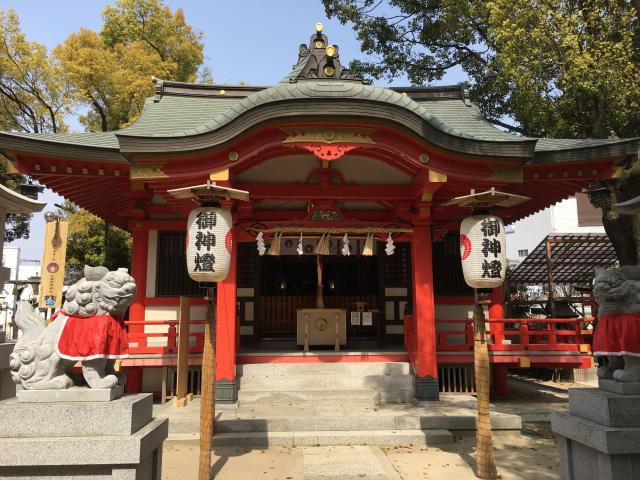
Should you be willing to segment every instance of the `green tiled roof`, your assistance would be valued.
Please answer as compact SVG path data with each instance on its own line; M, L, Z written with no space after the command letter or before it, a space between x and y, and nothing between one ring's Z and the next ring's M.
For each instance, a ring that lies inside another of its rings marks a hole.
M195 129L222 114L239 102L241 98L168 96L164 96L157 102L152 98L147 99L142 115L128 127L116 133L130 135L143 135L166 136L181 135L183 131Z
M460 99L446 99L442 100L436 100L416 102L443 124L448 126L452 131L459 132L463 132L475 138L494 141L515 140L522 140L526 137L518 137L500 130L487 121L482 115L477 105L465 102Z
M143 115L134 125L116 133L120 135L131 136L158 137L195 135L216 130L249 110L268 103L312 99L323 99L332 100L348 99L396 105L418 115L441 131L459 137L490 141L521 142L523 138L500 131L487 122L476 107L467 105L462 99L423 101L419 103L407 96L387 88L374 87L357 82L333 80L306 80L293 83L284 83L253 93L243 99L207 98L164 97L154 105L148 104Z
M258 87L199 85L176 82L158 81L156 85L157 95L146 100L142 115L127 128L112 132L40 134L0 133L0 147L29 151L39 151L66 155L73 151L83 153L83 149L94 149L95 155L119 161L125 159L120 152L122 142L161 139L176 139L222 131L236 120L249 112L268 106L276 108L275 116L284 115L292 108L304 115L306 102L322 100L328 105L336 105L335 115L371 116L374 109L384 107L384 119L402 123L417 118L428 125L430 134L416 124L412 128L428 140L446 148L462 148L455 142L470 141L482 146L470 151L484 155L496 152L495 147L517 148L512 152L530 152L526 156L534 154L534 162L567 161L617 155L625 155L638 148L638 139L535 139L515 136L497 129L483 117L478 107L465 98L461 86L414 88L383 88L346 80L308 79L290 83L290 77L296 74L295 69L278 84L271 87ZM517 147L536 142L535 152ZM233 129L228 134L235 135L238 131Z
M119 143L115 134L117 132L98 132L96 133L11 133L10 135L16 137L27 138L50 143L61 143L69 145L73 145L87 147L112 149L119 150Z
M536 145L536 152L543 152L564 150L597 147L625 143L629 141L629 139L560 139L540 138Z

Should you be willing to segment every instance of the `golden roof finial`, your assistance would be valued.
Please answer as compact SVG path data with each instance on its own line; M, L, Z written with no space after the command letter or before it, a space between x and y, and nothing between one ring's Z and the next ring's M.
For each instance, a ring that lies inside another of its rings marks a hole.
M315 26L318 33L321 33L323 29L323 24L321 22L317 22Z

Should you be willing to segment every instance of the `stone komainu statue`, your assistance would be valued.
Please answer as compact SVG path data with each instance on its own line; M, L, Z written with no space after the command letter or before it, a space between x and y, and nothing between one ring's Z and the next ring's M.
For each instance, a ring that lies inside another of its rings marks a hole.
M593 292L599 307L599 321L595 332L593 349L595 355L608 357L606 364L598 368L598 376L602 378L610 378L622 382L640 382L640 266L623 266L615 270L596 269Z
M14 321L22 333L10 357L10 364L14 381L25 389L39 390L50 389L64 389L72 386L73 382L68 373L77 361L82 361L83 375L90 388L110 388L124 381L124 377L114 371L115 360L128 356L128 339L122 318L137 292L135 282L125 268L110 272L106 267L84 267L84 277L68 288L63 308L54 317L53 321L48 326L28 301L19 301Z

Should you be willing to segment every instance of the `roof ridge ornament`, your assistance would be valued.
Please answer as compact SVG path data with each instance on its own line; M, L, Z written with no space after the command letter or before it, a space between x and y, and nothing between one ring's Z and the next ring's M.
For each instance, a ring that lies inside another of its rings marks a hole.
M342 66L339 57L339 47L329 43L327 36L322 33L323 25L319 21L316 25L316 33L311 36L308 45L300 43L297 62L293 67L293 74L289 79L290 83L295 83L300 80L317 79L325 79L348 80L357 81L366 84L372 83L371 82L355 76L350 70Z

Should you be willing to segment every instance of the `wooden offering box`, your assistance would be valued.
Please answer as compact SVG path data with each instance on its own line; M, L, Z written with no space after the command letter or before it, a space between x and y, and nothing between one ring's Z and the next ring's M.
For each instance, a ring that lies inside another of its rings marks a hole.
M340 350L340 345L346 344L346 310L340 309L301 309L297 311L297 345L304 345L304 350L309 351L309 345L334 345L336 351Z

